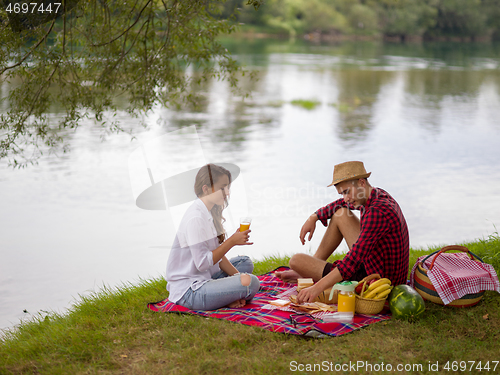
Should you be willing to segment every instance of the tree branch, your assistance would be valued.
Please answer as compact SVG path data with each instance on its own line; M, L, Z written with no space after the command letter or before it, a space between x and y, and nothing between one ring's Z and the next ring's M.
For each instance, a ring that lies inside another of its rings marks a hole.
M141 10L137 18L134 23L117 36L111 40L107 42L98 44L92 44L93 47L101 47L112 43L121 37L133 27L138 23L143 12L146 8L151 2L153 0L148 0L144 7Z
M65 55L66 34L66 0L62 0L63 2L63 13L64 11L63 18L63 38L62 45L63 55Z
M44 84L41 85L39 89L36 93L32 102L31 108L29 110L25 115L21 122L18 122L18 123L14 132L14 140L21 131L24 124L24 123L27 119L32 113L36 104L36 100L37 101L45 86L50 83L59 66L60 61L58 61L55 65L53 72L51 74L44 83Z
M54 19L51 24L50 28L47 32L37 44L31 48L29 52L17 63L13 65L5 67L1 72L0 70L0 76L6 71L10 69L12 69L22 64L33 52L48 36L52 30L56 20Z
M140 28L138 33L135 37L129 49L125 52L124 53L122 49L122 53L119 59L115 62L111 68L104 69L102 73L99 78L100 81L104 76L106 76L107 75L109 71L115 70L119 64L123 61L124 57L131 51L137 41L141 31L148 21L145 21Z

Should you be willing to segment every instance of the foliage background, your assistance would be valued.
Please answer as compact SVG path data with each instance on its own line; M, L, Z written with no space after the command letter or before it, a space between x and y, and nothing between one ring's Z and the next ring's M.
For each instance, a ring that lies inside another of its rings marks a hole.
M209 79L227 79L235 88L239 69L227 50L215 39L222 34L229 34L236 28L233 21L219 15L221 2L193 0L138 0L126 2L107 0L73 1L64 13L46 22L45 16L30 11L26 14L9 12L8 1L2 1L3 6L0 10L0 80L8 82L13 89L0 97L1 105L9 110L0 114L0 159L5 159L16 168L34 163L46 149L68 151L61 134L79 126L83 118L92 118L103 128L103 134L124 131L113 118L119 110L139 118L158 105L173 106L188 102L197 104L197 86ZM55 103L64 109L65 116L56 119L51 113Z
M500 0L267 0L262 3L257 13L250 7L243 7L247 0L228 0L224 6L224 16L229 16L235 8L239 8L238 21L248 26L257 27L261 30L273 33L284 33L292 36L308 33L317 33L337 35L396 37L403 41L413 37L429 39L452 38L475 40L479 38L500 39Z

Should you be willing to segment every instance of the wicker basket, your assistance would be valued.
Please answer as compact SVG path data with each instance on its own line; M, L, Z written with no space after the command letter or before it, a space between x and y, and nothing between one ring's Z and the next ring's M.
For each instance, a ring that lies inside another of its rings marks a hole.
M414 288L424 299L440 305L444 305L436 290L427 275L427 270L422 266L428 258L435 255L428 269L431 270L437 257L444 252L452 250L458 250L469 254L472 260L475 258L482 262L483 262L480 258L471 252L464 246L453 245L451 246L447 246L438 251L432 253L420 262L419 262L414 274ZM460 308L474 306L483 298L484 291L472 294L468 294L454 301L445 306L450 306Z
M377 314L381 312L384 306L387 297L380 299L369 299L361 297L358 295L356 295L355 308L355 312L361 314Z
M358 295L356 295L355 308L355 312L361 314L377 314L381 312L384 306L387 297L380 299L369 299L361 297ZM374 279L380 279L380 274L373 274L366 277L359 282L363 284L361 295L366 288L368 282Z

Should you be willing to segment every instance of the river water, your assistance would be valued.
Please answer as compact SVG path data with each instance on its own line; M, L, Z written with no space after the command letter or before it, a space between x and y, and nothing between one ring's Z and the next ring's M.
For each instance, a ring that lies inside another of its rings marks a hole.
M128 135L112 135L102 142L100 128L89 121L75 132L66 134L71 150L69 154L43 156L38 165L15 171L1 163L0 188L2 243L0 250L0 328L12 327L21 320L48 311L64 312L79 296L106 286L114 287L163 274L175 231L175 211L144 210L136 207L129 158L139 146L177 130L195 133L205 161L235 163L241 170L230 205L246 211L252 216L252 246L232 248L228 256L246 254L257 260L270 255L281 255L314 251L325 229L319 223L312 241L302 247L298 238L300 227L309 214L338 197L334 188L325 188L331 181L334 164L349 160L362 160L371 173L370 184L386 189L398 201L408 222L412 247L452 244L489 236L500 223L500 50L498 45L460 44L389 45L369 43L346 43L332 46L292 42L255 40L225 42L238 60L256 75L257 80L241 80L241 86L252 94L242 102L240 94L231 92L225 82L211 81L200 89L206 97L200 108L176 110L159 108L146 120L151 124L148 131L137 130L137 140L131 142ZM184 155L192 144L180 137L170 149L174 155ZM237 210L227 215L226 230L235 231ZM136 121L120 113L122 124L128 129L137 127ZM188 155L177 160L187 170L192 161ZM307 109L296 100L313 102L313 109ZM9 87L3 82L3 96Z

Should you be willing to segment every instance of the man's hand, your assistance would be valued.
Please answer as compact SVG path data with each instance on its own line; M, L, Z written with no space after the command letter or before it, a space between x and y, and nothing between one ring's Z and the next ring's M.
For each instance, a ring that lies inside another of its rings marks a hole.
M320 295L323 290L320 286L319 289L316 283L313 286L302 289L298 294L297 299L297 304L301 304L305 302L312 302Z
M310 241L311 240L316 226L316 221L318 220L318 216L314 213L309 217L303 225L300 232L300 237L299 235L300 240L303 245L305 244L305 237L309 232L308 241Z

